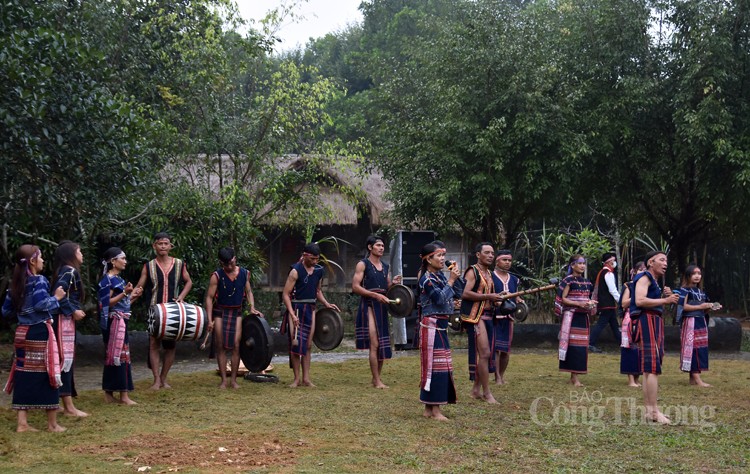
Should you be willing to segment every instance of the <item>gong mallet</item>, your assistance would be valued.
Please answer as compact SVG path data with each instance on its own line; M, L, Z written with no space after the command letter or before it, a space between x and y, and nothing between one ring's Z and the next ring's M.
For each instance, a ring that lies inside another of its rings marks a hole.
M297 309L296 312L297 320L297 324L294 325L294 330L292 339L291 344L294 347L298 346L299 342L297 338L298 337L299 317L299 309Z

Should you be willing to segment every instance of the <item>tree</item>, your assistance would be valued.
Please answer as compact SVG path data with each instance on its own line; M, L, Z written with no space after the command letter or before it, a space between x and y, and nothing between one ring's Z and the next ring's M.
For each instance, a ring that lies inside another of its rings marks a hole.
M587 142L570 123L575 117L570 98L573 94L559 65L556 17L542 5L537 8L503 2L482 1L478 2L451 2L450 14L440 17L406 8L394 16L387 28L393 31L408 32L397 41L400 49L376 80L380 108L379 165L388 179L397 217L405 223L434 228L458 227L475 240L512 241L531 217L561 216L581 202L580 182L584 160L590 153Z
M0 40L0 81L3 91L0 98L0 155L3 165L2 183L4 237L2 244L2 261L7 266L14 246L27 236L42 236L52 241L67 238L86 239L91 236L92 222L112 213L118 200L146 182L151 172L162 164L151 139L159 125L149 118L145 108L130 98L109 89L106 83L112 73L99 49L82 35L80 7L73 2L53 1L32 3L9 0L0 7L0 26L5 33Z
M603 204L605 194L611 196L605 209L626 223L653 230L669 244L679 270L701 253L705 244L718 238L742 238L749 225L745 210L750 202L748 179L750 167L750 144L748 140L750 85L749 3L745 1L721 1L696 0L687 2L669 1L655 3L657 16L651 31L662 32L651 40L649 55L643 57L645 74L622 81L634 97L629 108L620 112L626 123L620 133L612 134L611 166L616 174L598 194Z

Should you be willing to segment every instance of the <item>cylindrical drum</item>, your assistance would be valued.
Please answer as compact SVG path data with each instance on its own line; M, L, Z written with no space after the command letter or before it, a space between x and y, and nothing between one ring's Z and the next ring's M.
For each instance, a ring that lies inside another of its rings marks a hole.
M150 306L148 314L148 331L150 335L160 339L177 341L184 340L198 340L204 336L208 323L206 312L203 307L187 303L170 302Z

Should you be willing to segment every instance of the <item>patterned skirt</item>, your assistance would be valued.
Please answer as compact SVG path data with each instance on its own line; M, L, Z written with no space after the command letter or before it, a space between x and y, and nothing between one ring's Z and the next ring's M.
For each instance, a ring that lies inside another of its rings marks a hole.
M47 324L40 323L29 326L24 340L19 335L20 325L17 330L15 344L15 367L12 404L12 408L17 410L40 409L50 410L59 408L59 390L50 385L50 377L47 370L47 343L49 336Z
M456 391L453 374L452 358L447 335L448 317L431 315L423 318L420 328L420 357L421 363L420 402L430 405L440 405L456 403Z
M129 337L127 329L127 321L124 337L124 342L122 352L120 356L120 365L104 365L102 380L102 389L107 392L130 392L134 390L130 357L129 356ZM110 328L114 319L110 318L107 330L102 331L104 341L105 351L108 346L110 334Z
M234 349L235 343L235 338L237 331L237 318L242 316L241 307L223 307L218 305L213 307L212 314L212 318L215 319L220 318L222 322L222 331L221 336L223 349L228 350Z
M664 353L664 327L663 320L659 314L654 312L642 311L641 315L634 323L634 335L633 342L638 343L640 369L642 373L661 374L661 366Z
M559 371L581 374L587 373L588 346L589 344L589 318L588 314L580 312L574 312L572 316L568 346L565 359L559 361Z
M372 299L362 296L355 321L355 340L356 348L362 350L369 350L370 346L369 323L369 309L372 309L375 323L378 342L378 352L377 356L378 360L384 360L392 358L392 354L387 306Z
M696 317L683 318L681 332L681 370L692 373L700 373L703 371L708 371L709 364L708 343L708 330L705 317L700 316Z

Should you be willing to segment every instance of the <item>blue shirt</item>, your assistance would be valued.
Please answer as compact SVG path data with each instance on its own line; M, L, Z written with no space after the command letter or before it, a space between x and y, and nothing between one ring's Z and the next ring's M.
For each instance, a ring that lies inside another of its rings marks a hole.
M53 315L58 314L60 307L58 300L49 294L49 283L45 276L39 275L28 275L25 286L24 301L22 308L18 313L14 310L9 291L2 308L2 313L4 317L8 317L17 316L20 325L32 325L44 322L48 320L53 319Z
M125 313L130 313L130 298L128 294L118 301L115 305L110 307L110 298L118 295L124 292L125 287L127 284L123 278L118 275L111 276L106 273L100 281L98 294L100 314L100 325L101 329L106 330L107 328L110 310Z
M421 277L419 281L421 314L424 316L435 315L450 315L454 313L454 299L458 297L462 294L465 281L460 278L456 280L452 286L448 284L448 280L442 272L433 273L429 272L425 272Z

